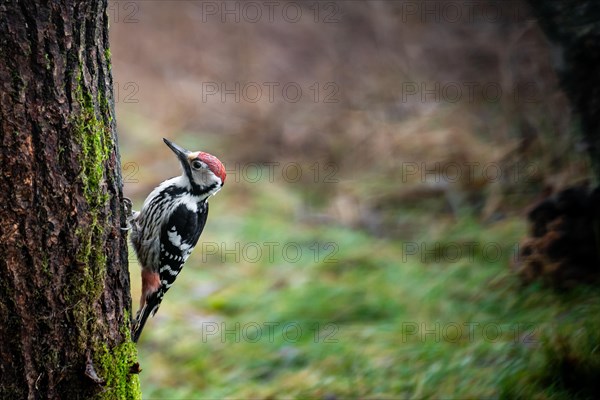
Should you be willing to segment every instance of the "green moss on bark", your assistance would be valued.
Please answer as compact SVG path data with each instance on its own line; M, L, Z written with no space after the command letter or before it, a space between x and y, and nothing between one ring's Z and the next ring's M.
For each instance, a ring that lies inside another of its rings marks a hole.
M109 350L105 343L97 350L94 363L97 367L99 376L105 381L106 385L105 389L96 396L100 399L141 399L141 393L139 389L139 376L136 374L131 374L130 369L137 359L137 351L134 343L129 340Z
M107 48L104 53L106 61L106 65L107 65L109 70L111 70L112 66L111 61L111 52L109 48Z
M89 207L86 211L90 219L89 223L82 226L77 227L76 232L79 242L76 258L78 266L82 270L77 275L78 279L74 283L69 294L71 300L77 305L74 311L75 316L84 327L90 319L93 312L92 308L102 293L106 274L106 258L104 246L104 230L107 223L106 206L109 199L109 195L104 184L104 173L105 163L112 149L112 141L110 137L110 132L102 121L96 115L91 95L85 90L80 77L76 91L76 99L80 108L79 112L73 123L75 141L81 146L81 172L80 176L83 186L83 193ZM82 338L83 346L86 338Z
M102 186L104 179L104 165L112 150L112 141L109 129L101 119L97 118L92 97L83 87L80 80L77 92L77 100L81 108L79 117L75 122L76 135L77 141L82 145L82 177L84 189L84 194L93 212L103 208L108 200L108 193ZM103 104L100 98L99 103Z
M89 217L89 223L76 228L79 245L76 256L78 271L77 278L67 295L71 304L75 304L73 314L82 330L77 340L80 347L90 350L96 371L105 384L96 396L101 399L141 399L138 376L130 373L130 369L137 359L137 351L129 332L129 316L126 310L123 320L124 324L121 331L125 341L113 348L103 341L90 341L90 337L97 337L96 333L100 326L95 320L95 307L103 293L107 270L105 266L107 262L105 244L109 220L109 209L108 204L110 197L106 186L105 166L114 146L110 129L110 116L107 122L97 116L96 106L104 113L107 101L99 96L96 103L83 84L81 74L75 94L76 101L79 105L79 111L72 124L75 141L81 148L81 172L80 177L88 209L84 211Z
M94 357L94 364L97 366L99 374L106 383L106 389L99 394L97 398L104 399L141 399L141 393L139 389L139 376L130 372L131 368L137 361L137 349L134 343L131 341L130 330L127 324L120 330L126 339L123 343L111 349L108 348L106 344L99 344L98 349ZM126 312L124 321L129 321L129 316Z

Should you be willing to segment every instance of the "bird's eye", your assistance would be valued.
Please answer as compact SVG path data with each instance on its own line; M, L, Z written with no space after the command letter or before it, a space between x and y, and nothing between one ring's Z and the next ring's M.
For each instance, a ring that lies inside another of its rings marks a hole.
M192 162L192 166L194 169L198 169L202 168L202 164L201 162L196 160Z

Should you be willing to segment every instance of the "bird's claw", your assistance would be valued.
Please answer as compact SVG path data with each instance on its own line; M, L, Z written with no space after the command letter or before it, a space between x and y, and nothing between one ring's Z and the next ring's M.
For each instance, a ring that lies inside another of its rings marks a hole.
M123 203L124 211L126 219L126 225L125 227L121 227L121 230L126 231L131 230L132 226L131 221L137 216L138 212L134 211L133 208L133 204L130 198L124 197L123 199Z
M132 208L133 204L130 198L124 197L123 199L123 203L124 207L125 215L127 218L131 216L133 211Z

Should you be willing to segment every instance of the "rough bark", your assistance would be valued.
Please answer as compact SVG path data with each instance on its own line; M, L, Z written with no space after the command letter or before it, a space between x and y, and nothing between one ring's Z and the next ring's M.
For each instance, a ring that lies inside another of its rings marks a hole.
M120 166L115 126L108 35L107 1L41 1L0 1L0 188L0 395L1 399L52 398L73 399L94 397L117 398L139 398L139 380L129 372L136 361L136 350L129 337L131 304L125 233L119 229L124 223Z

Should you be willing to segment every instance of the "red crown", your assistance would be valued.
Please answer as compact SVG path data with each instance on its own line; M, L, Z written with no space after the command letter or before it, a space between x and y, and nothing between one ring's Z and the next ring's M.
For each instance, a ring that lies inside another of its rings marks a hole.
M218 158L208 153L203 152L199 152L198 156L197 158L206 163L211 171L217 176L221 179L222 183L224 183L226 178L226 173L225 168L221 162Z

